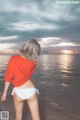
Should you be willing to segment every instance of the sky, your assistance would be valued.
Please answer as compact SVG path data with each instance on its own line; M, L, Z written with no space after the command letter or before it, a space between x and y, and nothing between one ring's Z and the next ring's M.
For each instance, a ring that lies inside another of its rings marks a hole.
M33 38L37 38L38 41L43 49L47 50L51 49L52 50L66 49L67 50L72 49L76 50L80 50L80 1L78 0L73 0L75 1L70 0L66 1L68 0L0 0L0 51L7 53L8 52L12 52L13 50L17 51L15 50L23 43L29 39Z

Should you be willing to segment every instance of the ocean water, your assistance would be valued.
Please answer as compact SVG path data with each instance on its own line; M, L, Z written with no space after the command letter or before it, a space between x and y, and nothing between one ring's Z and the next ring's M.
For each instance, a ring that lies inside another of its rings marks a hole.
M59 113L59 110L64 111L64 115L65 114L69 116L73 116L73 119L75 116L75 120L79 120L80 118L80 55L41 55L38 60L37 66L35 70L35 72L32 78L32 80L35 84L37 88L38 88L40 92L40 96L42 96L42 100L46 101L46 105L50 106L48 107L50 108L45 107L46 112L47 111L52 110L57 110ZM4 81L3 80L3 76L4 76L7 64L10 57L10 55L1 55L0 58L0 82ZM0 91L2 91L3 87L2 89L3 85L1 83L0 86ZM10 87L9 92L11 92L11 88L13 87Z

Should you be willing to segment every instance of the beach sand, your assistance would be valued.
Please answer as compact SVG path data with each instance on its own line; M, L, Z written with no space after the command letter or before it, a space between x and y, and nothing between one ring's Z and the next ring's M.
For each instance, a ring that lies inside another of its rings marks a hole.
M54 104L55 105L51 106L45 101L40 99L39 101L40 111L41 120L80 120L79 118L76 118L76 116L72 114L68 111L64 111L63 109L59 108ZM7 98L6 102L3 102L3 104L0 100L0 111L6 110L9 111L10 119L11 120L15 120L15 113L14 108L13 99L11 95L8 95ZM32 120L31 117L30 112L27 105L26 100L24 103L23 116L23 120ZM0 95L1 97L1 93Z
M54 101L59 95L60 98L60 95L58 94L54 94L54 96L53 94L54 98L52 102L47 100L47 97L49 96L45 96L45 93L44 96L42 92L39 96L39 104L40 114L41 120L80 120L80 119L79 115L73 112L69 109L65 109L65 107L61 106ZM15 120L15 112L14 108L13 99L11 94L8 94L7 96L7 100L5 102L1 102L1 99L0 102L0 112L4 110L5 110L9 111L9 115L10 119L8 120ZM23 119L21 120L32 120L31 117L29 109L26 101L24 101L23 115ZM1 83L0 86L4 87L3 86L3 82L1 86ZM61 103L63 101L59 101L59 99L57 100ZM1 96L1 91L0 93L0 98ZM2 90L0 87L0 91ZM67 104L66 107L67 108L68 108Z

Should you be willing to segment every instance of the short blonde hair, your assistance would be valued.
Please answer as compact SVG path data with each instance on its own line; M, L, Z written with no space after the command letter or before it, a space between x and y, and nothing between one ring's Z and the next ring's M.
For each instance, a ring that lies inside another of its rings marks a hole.
M24 57L32 60L36 60L40 54L41 53L41 49L40 44L34 39L30 39L32 40L29 40L22 45L19 49L20 52L23 57L24 55Z

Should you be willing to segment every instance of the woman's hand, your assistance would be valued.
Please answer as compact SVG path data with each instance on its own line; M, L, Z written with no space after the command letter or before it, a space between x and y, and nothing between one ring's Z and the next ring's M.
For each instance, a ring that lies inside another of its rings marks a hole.
M1 101L5 101L6 99L6 94L4 92L1 97Z
M5 101L6 99L7 91L10 84L10 82L5 82L5 85L2 96L1 97L1 101Z

